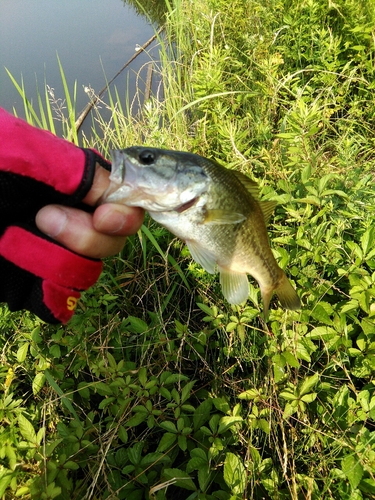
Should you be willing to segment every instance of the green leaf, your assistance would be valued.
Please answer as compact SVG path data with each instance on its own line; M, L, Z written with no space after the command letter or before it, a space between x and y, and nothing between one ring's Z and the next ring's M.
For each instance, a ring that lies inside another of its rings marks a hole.
M177 440L179 448L183 451L185 452L187 448L187 439L185 435L179 435Z
M122 469L122 473L125 475L127 475L131 473L135 470L135 466L130 464L126 466Z
M106 353L109 366L114 370L118 369L117 368L117 364L115 359L113 355L108 351ZM103 299L103 295L101 298Z
M356 489L360 482L364 473L362 465L359 461L357 456L352 455L348 455L342 459L341 464L342 470L348 479L353 490Z
M98 409L103 409L110 405L112 405L116 400L116 398L114 397L110 397L103 399L99 404Z
M253 400L257 399L257 401L260 397L260 394L258 390L256 389L250 389L241 393L237 396L239 399L248 400Z
M204 313L213 318L215 318L217 314L214 310L210 308L206 305L202 303L197 303L198 306Z
M203 458L199 457L194 457L190 459L187 465L186 469L188 473L192 472L194 470L198 470L203 467L206 467L208 463L207 458L208 457Z
M244 493L246 485L246 471L244 466L240 458L235 454L228 452L225 459L224 466L224 479L227 485L230 489L233 494L237 495L241 495Z
M34 444L38 444L37 441L37 437L33 426L29 420L21 414L18 417L18 422L20 431L23 438L27 441Z
M288 351L284 351L282 354L285 360L288 365L294 368L298 368L300 365L300 364L296 358L292 353Z
M121 441L125 444L128 442L128 433L125 427L121 425L118 430L118 436Z
M98 394L102 396L109 396L113 395L113 392L109 384L107 384L103 382L96 382L93 386Z
M211 398L208 398L203 401L195 410L193 416L193 420L194 430L196 430L200 428L205 422L207 422L210 417L210 413L212 408L212 402Z
M289 390L285 390L287 391L283 391L279 394L282 399L293 401L298 399L298 396L294 393Z
M317 393L308 393L310 394L305 394L305 395L301 397L301 400L306 403L310 403L314 401L316 398L317 397Z
M182 389L181 394L181 403L184 403L190 396L191 389L192 389L195 383L195 381L190 381L192 382L188 382Z
M224 397L217 397L212 400L215 407L215 408L223 413L229 413L231 409L231 408L226 398Z
M161 428L169 432L176 433L177 433L177 429L174 423L170 421L164 421L159 424Z
M162 437L157 448L158 453L159 452L163 452L171 448L176 441L177 437L177 434L173 433L166 432Z
M283 418L286 419L297 411L298 407L298 400L296 400L286 404L283 413Z
M304 184L310 179L311 175L311 165L310 163L302 169L301 174L301 180Z
M311 313L312 317L321 323L325 324L326 325L332 325L332 320L329 316L333 313L333 309L331 305L325 302L319 302L312 311Z
M300 341L297 346L296 353L298 357L299 358L310 363L311 361L311 357L309 352L305 345L303 345Z
M63 466L64 469L74 470L78 470L80 468L79 464L73 461L68 461L64 463Z
M172 482L175 486L186 489L192 491L196 491L196 487L190 476L185 472L179 469L173 468L165 469L163 475L166 480Z
M284 366L285 368L285 359L282 355L278 354L277 354L272 357L273 367L273 371L274 375L275 383L278 383L284 379L285 375Z
M257 420L257 425L259 429L260 429L268 435L270 434L270 424L267 420L260 418L262 419Z
M11 470L4 469L0 469L0 497L2 498L4 495L7 488L12 480L13 476L13 474Z
M9 468L13 471L16 467L17 463L17 456L14 448L9 444L4 447L3 448L1 452L2 456L4 453L5 455L8 460L8 464ZM2 458L4 458L3 455Z
M164 461L168 462L170 460L167 456L162 453L158 452L151 452L146 455L142 458L140 463L142 467L148 467L151 465L155 465L163 462Z
M125 426L129 428L138 426L146 420L147 420L147 413L142 412L138 412L128 420L125 422Z
M37 443L39 446L42 441L45 435L45 429L46 431L45 427L41 427L38 432L37 435Z
M375 238L375 234L374 227L370 227L372 228L367 229L361 238L361 244L364 256L366 256L367 253L374 248Z
M145 406L141 405L137 405L132 408L132 411L135 413L139 413L148 414L149 412L149 411ZM145 402L147 403L146 404L150 403L150 400L149 400Z
M140 383L143 387L146 385L147 379L147 371L146 367L141 367L139 370L138 375L138 379Z
M302 396L310 392L310 391L318 382L320 378L319 373L318 375L317 373L312 376L305 379L302 383L299 389L299 395Z
M140 464L139 463L141 459L142 453L142 451L144 446L144 442L139 441L132 447L128 449L128 455L130 462L134 465Z
M367 498L374 498L375 494L375 480L370 478L366 478L362 479L359 485L359 489L370 496Z
M226 431L231 427L237 423L242 422L243 422L243 418L239 416L225 416L220 419L219 426L217 433L220 434L224 433Z
M78 388L78 392L81 397L85 399L89 399L90 397L90 393L89 384L86 382L80 382L77 387Z
M17 360L19 363L23 363L25 360L27 356L29 345L27 342L24 342L19 348L16 355Z
M61 350L59 345L57 344L55 344L51 346L49 350L50 355L54 358L60 358L61 356Z
M229 322L226 326L226 332L229 333L233 332L237 327L238 326L238 322Z
M315 340L320 340L318 339L327 340L331 339L336 336L337 336L337 331L330 327L326 326L320 326L322 327L317 327L315 328L310 332L306 334L306 337Z
M30 493L30 491L29 487L25 486L21 486L15 493L15 497L17 498L24 497L25 495Z
M44 373L42 372L38 372L40 373L37 373L33 380L32 385L32 390L34 395L36 395L43 387L45 383L46 379L46 377Z
M31 339L37 344L41 342L43 340L40 334L40 327L41 326L35 327L31 333Z
M166 385L177 383L183 381L188 380L188 377L181 374L171 374L167 376L165 380L163 380L163 384Z
M201 466L198 470L198 481L200 489L204 492L207 488L210 482L211 477L210 476L210 469L208 465L209 464L206 464Z
M141 334L149 330L149 328L147 324L142 320L138 318L133 316L129 316L127 319L129 324L128 328L132 333Z
M50 499L54 499L55 498L61 494L61 487L57 486L55 486L55 482L51 482L53 483L49 483L46 489L46 492L48 496L46 498Z

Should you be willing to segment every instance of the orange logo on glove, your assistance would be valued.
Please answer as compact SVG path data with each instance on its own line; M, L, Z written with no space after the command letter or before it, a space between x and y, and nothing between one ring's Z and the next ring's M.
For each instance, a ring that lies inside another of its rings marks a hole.
M67 299L67 308L69 311L73 311L76 307L78 299L78 298L71 296L70 295Z

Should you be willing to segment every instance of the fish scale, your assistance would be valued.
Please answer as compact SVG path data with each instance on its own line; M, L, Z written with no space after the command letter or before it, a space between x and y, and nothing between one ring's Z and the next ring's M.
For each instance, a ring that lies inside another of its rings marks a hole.
M216 162L195 154L185 152L135 146L122 150L114 150L109 187L100 202L112 202L141 207L148 211L151 217L186 242L193 258L209 273L219 272L223 295L232 305L245 302L249 294L248 273L256 279L260 287L266 318L271 297L276 293L283 307L293 310L299 309L301 305L299 297L275 259L270 247L266 224L275 207L275 202L259 201L259 192L257 184L242 173L227 169Z

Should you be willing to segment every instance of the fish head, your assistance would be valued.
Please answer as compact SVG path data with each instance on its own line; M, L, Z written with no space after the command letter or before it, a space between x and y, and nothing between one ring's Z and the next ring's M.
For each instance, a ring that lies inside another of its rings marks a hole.
M203 193L207 192L209 184L209 179L204 170L197 162L197 156L193 154L152 148L134 146L126 149L112 151L112 171L110 177L110 186L102 197L101 202L123 203L129 206L139 206L149 211L183 211L194 205Z

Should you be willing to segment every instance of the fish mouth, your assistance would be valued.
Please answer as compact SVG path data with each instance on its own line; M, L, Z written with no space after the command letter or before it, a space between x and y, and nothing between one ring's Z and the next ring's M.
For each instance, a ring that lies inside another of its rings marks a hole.
M183 204L176 208L175 209L176 212L178 213L182 213L194 206L197 202L199 198L200 197L196 197L191 200Z

